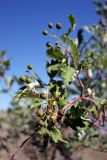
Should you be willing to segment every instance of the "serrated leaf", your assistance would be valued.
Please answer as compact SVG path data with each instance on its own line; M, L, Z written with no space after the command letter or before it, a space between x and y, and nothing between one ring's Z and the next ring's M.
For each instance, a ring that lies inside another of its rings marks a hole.
M59 141L66 143L69 143L63 139L62 136L61 132L55 127L51 130L50 129L50 134L55 143L57 143Z
M47 134L49 135L49 132L47 128L43 127L41 128L36 132L39 133L40 135Z
M48 57L56 59L61 60L66 57L65 56L65 54L64 56L62 52L59 48L55 47L57 48L52 47L47 50L47 55Z
M32 104L30 108L32 109L41 105L42 103L40 100L36 99Z
M12 100L13 105L14 104L18 103L19 100L22 93L20 92L19 91L13 99Z
M54 64L56 65L52 65L47 68L48 72L51 73L51 71L55 71L59 70L59 69L61 66L61 64Z
M35 95L29 87L25 88L25 89L18 92L14 98L13 97L12 103L18 103L19 99L24 98L31 98L35 97Z
M106 105L107 104L107 100L104 98L94 97L94 99L96 103L97 106L100 107L103 105Z
M41 135L47 134L52 138L55 143L57 143L59 141L63 142L67 144L68 142L62 138L62 135L60 131L55 127L53 129L49 130L47 128L43 127L39 129L37 133L39 133Z
M74 75L75 77L76 71L74 69L69 66L63 66L61 69L62 73L61 74L62 79L63 78L65 82L70 82L74 80Z
M76 21L73 15L68 15L68 18L70 22L71 26L71 31L73 31L75 27L76 23Z
M60 109L61 108L66 104L66 95L67 94L63 95L57 103Z
M74 60L74 61L77 65L79 57L78 50L77 46L75 45L72 39L68 38L67 41L69 43L71 50L71 55L73 56Z

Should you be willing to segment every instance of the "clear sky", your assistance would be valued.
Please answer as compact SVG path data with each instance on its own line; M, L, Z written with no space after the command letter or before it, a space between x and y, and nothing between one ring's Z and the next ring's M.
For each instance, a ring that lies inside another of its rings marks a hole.
M69 25L69 23L67 19L67 15L71 13L72 14L74 15L77 21L77 25L76 30L81 27L85 25L88 25L93 23L97 23L98 19L98 18L95 12L95 8L93 4L92 5L92 0L38 0L0 0L0 50L6 49L8 54L8 58L12 59L12 64L11 69L8 73L8 75L15 75L19 76L25 73L26 67L27 64L32 63L38 74L47 82L47 78L45 68L45 64L47 59L45 53L46 48L45 45L46 41L49 41L48 37L46 37L42 36L42 30L46 28L47 28L47 23L52 22L56 24L57 22L61 22L63 26L63 30L65 31ZM8 96L0 95L0 107L7 106L9 101L9 97ZM76 31L71 37L76 35Z

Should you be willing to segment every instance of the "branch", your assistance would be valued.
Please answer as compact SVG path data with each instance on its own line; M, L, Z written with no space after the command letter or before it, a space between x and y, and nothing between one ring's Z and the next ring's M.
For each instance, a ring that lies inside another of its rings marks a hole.
M17 154L26 143L36 134L34 133L32 134L28 137L28 138L23 141L16 152L12 155L10 160L14 160L14 159Z
M83 51L85 47L86 49L86 47L91 41L94 37L92 35L87 42L81 47L80 52L81 54Z
M95 103L95 102L91 97L83 96L82 97L78 97L72 100L65 105L62 110L65 111L68 107L77 102L81 100L84 100L92 102L94 105Z
M81 94L79 95L82 97L84 90L84 86L81 80L77 74L77 79L80 85Z

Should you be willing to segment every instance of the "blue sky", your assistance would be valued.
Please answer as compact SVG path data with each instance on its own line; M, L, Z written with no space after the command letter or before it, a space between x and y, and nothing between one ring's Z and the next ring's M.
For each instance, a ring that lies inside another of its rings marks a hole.
M47 81L47 77L45 67L45 65L47 58L45 54L46 49L45 42L51 40L51 39L47 37L42 36L42 30L46 28L48 23L52 21L55 25L57 22L61 22L63 26L63 30L65 31L69 25L69 23L67 19L67 15L71 13L72 14L74 15L77 21L77 25L76 30L80 28L85 25L88 25L93 23L96 24L98 20L98 18L95 12L95 8L93 4L92 5L92 0L56 0L52 1L48 0L0 0L0 50L6 49L8 54L6 56L12 60L11 70L6 74L11 75L15 75L19 76L24 74L26 69L26 65L30 63L32 63L37 72L42 78L45 81ZM0 107L3 108L4 106L8 106L9 101L9 97L5 95L0 95ZM76 35L76 31L71 36L75 37Z

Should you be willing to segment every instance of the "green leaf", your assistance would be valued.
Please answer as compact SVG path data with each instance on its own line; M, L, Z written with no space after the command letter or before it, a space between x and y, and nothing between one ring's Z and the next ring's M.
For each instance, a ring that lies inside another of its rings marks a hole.
M61 64L58 60L54 60L52 59L50 63L48 61L46 65L47 73L48 74L50 78L54 78L57 74L59 68L59 64L60 66Z
M64 66L61 68L62 74L61 72L61 77L64 79L65 83L69 82L74 81L74 78L76 74L76 70L75 70L69 66Z
M43 127L39 129L37 133L39 133L41 135L47 134L52 138L55 143L57 143L59 141L63 142L67 144L68 142L62 138L62 135L60 131L55 127L51 130L46 129L48 128Z
M71 31L73 31L75 27L76 23L76 21L73 15L68 15L68 18L70 22L71 26Z
M94 1L94 4L98 7L102 7L103 4L102 3L98 1Z
M35 97L34 92L33 94L32 89L28 88L24 89L26 90L23 90L20 98L25 97L27 98L32 97L32 98Z
M67 41L69 43L71 50L71 55L73 56L74 60L74 61L77 65L79 57L78 50L77 46L75 45L72 39L68 38Z
M59 48L55 47L57 48L52 47L47 50L47 55L48 57L56 59L61 60L66 57L65 56L65 54L64 56L62 52Z
M59 141L66 143L69 143L63 139L62 136L61 132L55 127L51 130L50 129L50 134L55 143L57 143Z
M6 60L4 61L3 62L3 63L7 70L10 66L10 60Z
M74 16L70 15L68 15L68 20L69 18L70 24L71 25L68 30L68 31L61 36L61 38L63 41L67 41L66 40L65 36L67 36L67 38L74 29L76 24L76 20L75 20Z
M40 135L47 134L49 135L49 132L47 128L43 127L41 128L36 132L39 133Z
M30 108L32 109L41 105L42 103L40 100L36 99L32 104Z
M57 101L57 103L60 109L66 104L66 93L59 99L61 100Z
M94 99L96 103L97 106L100 107L103 105L107 105L107 100L104 98L94 97Z
M12 100L13 105L14 104L18 103L19 100L21 96L22 92L18 92Z
M91 33L90 28L91 27L85 26L82 28L89 33Z
M51 71L56 71L60 69L61 65L60 63L58 64L52 65L47 68L48 72L51 73Z
M80 47L81 43L82 45L83 39L83 29L79 29L77 34L78 38L78 47Z
M0 57L4 57L6 53L6 51L0 51Z
M18 103L18 101L22 98L34 98L35 96L35 95L29 87L28 87L23 90L19 91L13 99L12 102L13 104Z

